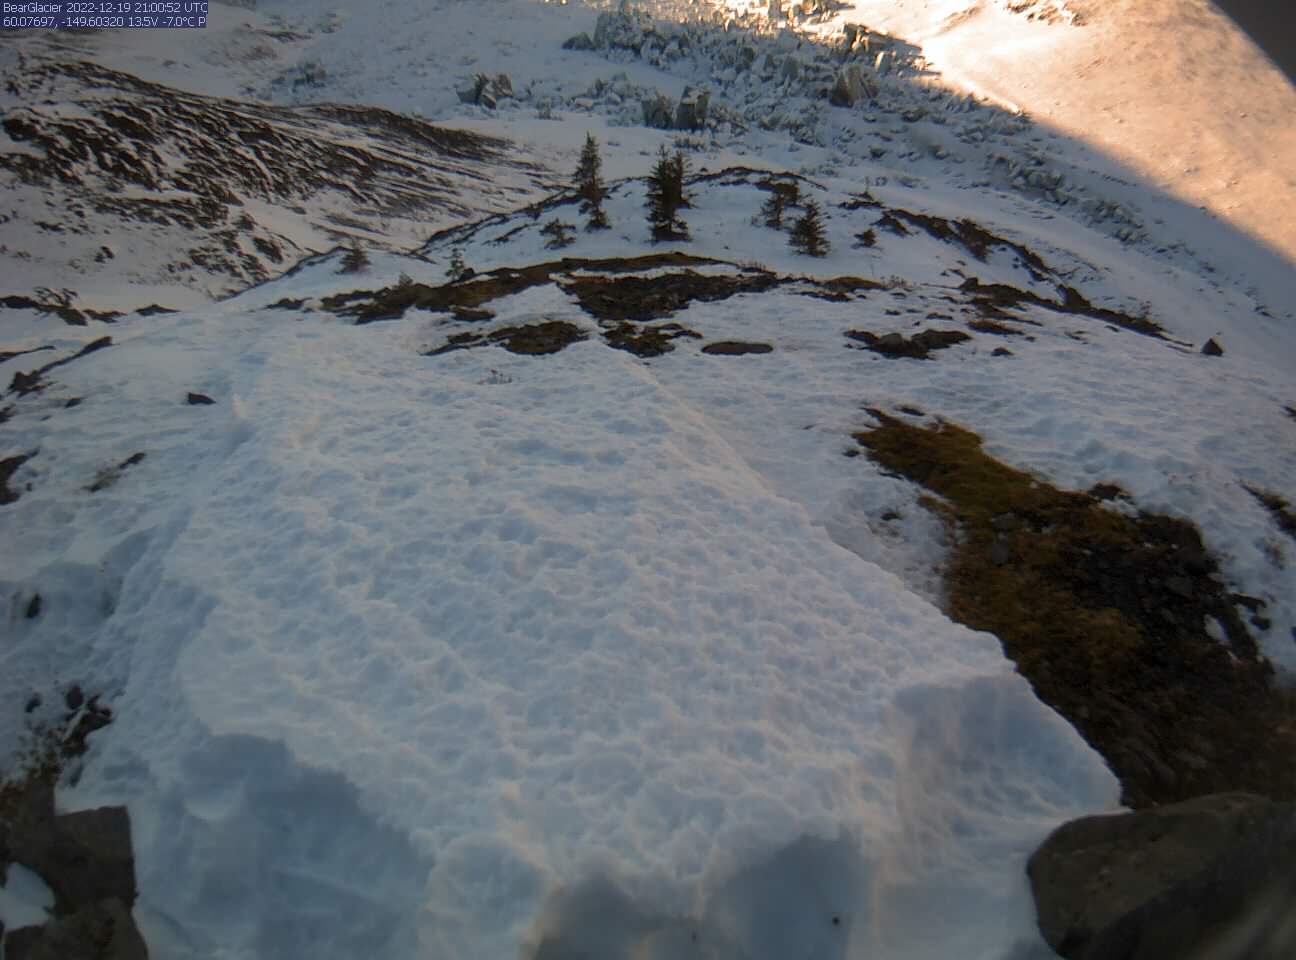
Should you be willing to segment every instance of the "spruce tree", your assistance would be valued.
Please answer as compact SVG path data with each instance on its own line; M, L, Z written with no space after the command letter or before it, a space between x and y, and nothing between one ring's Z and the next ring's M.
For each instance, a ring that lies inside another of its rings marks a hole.
M798 218L791 231L789 242L798 252L814 257L824 257L829 250L829 246L823 227L820 208L814 200L807 200L804 205L804 213Z
M555 219L550 221L541 229L541 233L547 237L546 248L551 249L558 249L569 246L575 241L571 235L573 225Z
M781 229L783 224L783 217L785 206L785 199L782 193L775 191L767 199L761 209L760 214L765 226L775 229Z
M342 259L339 273L360 273L369 267L370 261L366 252L359 241L354 241Z
M684 180L688 169L682 152L677 150L674 156L669 155L664 145L659 149L659 157L649 178L646 205L654 242L666 240L688 240L689 235L687 226L678 214L680 208L690 206L684 190Z
M607 192L601 178L601 159L598 152L598 143L588 132L581 154L578 167L575 175L577 191L581 198L580 212L588 217L586 229L590 231L610 228L602 205Z

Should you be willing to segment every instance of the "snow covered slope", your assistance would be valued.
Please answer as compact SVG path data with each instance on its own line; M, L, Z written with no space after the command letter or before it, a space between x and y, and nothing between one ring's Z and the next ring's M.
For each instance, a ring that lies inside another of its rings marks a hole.
M304 256L345 242L407 250L433 231L468 216L516 207L555 182L537 165L516 156L504 140L442 128L376 108L323 105L290 109L189 94L93 64L35 57L7 72L0 154L7 205L0 294L52 301L57 290L69 304L93 289L92 309L129 308L160 300L172 305L231 293L282 272Z
M1296 500L1296 348L1287 257L1150 183L1133 163L996 104L1017 92L985 88L982 100L940 85L941 36L995 22L1007 37L1074 37L1063 7L987 8L928 36L915 4L899 3L851 40L832 30L843 10L802 18L802 33L690 3L604 20L604 31L639 43L563 50L605 10L576 5L262 2L257 10L219 8L208 32L8 39L15 118L78 135L2 144L12 169L35 168L94 128L163 188L170 223L129 229L109 268L48 242L42 259L5 261L0 295L28 283L76 290L83 308L156 300L156 257L220 238L173 222L190 197L173 189L179 157L221 151L253 227L233 229L240 283L259 275L255 238L274 238L288 263L350 235L368 238L373 264L350 274L331 250L217 303L79 327L14 301L0 319L0 597L0 758L7 766L75 682L115 712L58 794L63 808L125 802L133 815L143 930L155 957L194 959L620 957L1034 960L1042 954L1022 870L1026 854L1062 819L1115 807L1118 786L1104 763L1011 667L995 638L952 623L937 607L948 534L908 483L853 455L851 436L875 423L869 409L976 429L994 455L1072 490L1118 482L1137 505L1197 523L1229 589L1264 603L1256 637L1280 671L1296 671L1293 544L1243 484ZM653 247L643 216L644 182L658 145L680 143L693 165L688 243ZM575 159L587 129L603 140L612 230L586 234L570 194L514 211ZM831 252L822 261L799 256L757 217L769 173L822 203ZM638 332L671 341L668 354L634 357L580 291L594 280L672 307ZM75 185L13 183L6 246L96 237L16 226L39 219L70 230L67 211L34 212L44 195L73 197L104 168L87 147ZM456 250L494 291L475 311L389 307L413 283L437 290ZM646 129L641 101L692 86L711 90L711 120L696 132ZM892 360L859 348L861 338L930 329L971 335L931 360ZM488 110L458 97L475 73L509 72L516 95ZM421 187L424 137L485 152L442 160L452 182ZM830 106L826 88L853 64L874 91L851 108ZM366 185L313 163L317 149L391 172ZM284 187L321 175L320 190L292 201L260 197L257 172ZM156 157L120 117L139 111L167 133ZM240 128L269 136L277 162L260 169L258 144L230 145ZM576 227L573 246L551 251L541 230L554 219ZM508 139L511 149L431 132L424 122ZM1290 194L1281 158L1262 151L1261 178ZM984 288L1000 291L996 332L976 300ZM1232 44L1223 65L1246 73L1248 52ZM554 352L517 353L502 346L524 337ZM1226 345L1223 358L1198 352L1211 335ZM434 209L392 210L409 193ZM671 300L671 283L712 291Z

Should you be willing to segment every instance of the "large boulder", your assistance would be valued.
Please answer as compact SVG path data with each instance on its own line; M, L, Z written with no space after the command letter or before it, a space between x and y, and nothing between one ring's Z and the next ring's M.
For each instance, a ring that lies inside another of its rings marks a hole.
M859 66L855 64L851 64L838 72L830 94L830 103L835 106L844 107L851 107L866 96L870 98L874 95L868 83L862 75Z
M483 106L494 110L502 98L514 96L511 80L507 74L502 73L490 78L485 74L477 74L464 86L456 91L461 102Z
M642 99L643 122L647 126L660 129L671 129L673 119L671 98L659 93L654 96Z
M1043 937L1058 953L1069 960L1218 960L1266 960L1296 957L1296 925L1288 923L1285 930L1275 927L1277 904L1296 915L1296 804L1278 804L1254 795L1234 793L1213 795L1134 813L1083 818L1063 825L1031 856L1027 868ZM1285 945L1286 952L1246 952L1266 938ZM1216 953L1193 952L1210 938Z
M72 914L54 917L41 927L29 927L11 931L5 939L5 955L8 960L148 960L148 950L125 904L115 898L84 906Z
M134 904L137 893L129 816L125 807L106 807L60 815L54 815L52 784L38 780L28 787L0 826L0 846L6 862L16 862L38 874L55 894L58 910L68 911L109 898L121 900L128 908Z
M705 126L708 114L709 102L709 94L704 91L695 92L686 90L676 109L674 125L676 129L685 130L699 130Z

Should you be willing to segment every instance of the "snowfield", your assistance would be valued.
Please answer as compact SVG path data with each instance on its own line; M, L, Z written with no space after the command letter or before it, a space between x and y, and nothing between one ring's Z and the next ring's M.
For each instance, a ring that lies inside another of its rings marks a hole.
M1063 820L1118 808L1120 786L1100 756L1016 674L995 637L954 623L939 609L948 535L908 483L847 452L874 408L977 430L994 456L1071 490L1116 482L1138 506L1196 522L1231 589L1264 601L1259 643L1286 681L1296 674L1296 548L1243 483L1296 500L1296 342L1290 310L1296 275L1284 236L1246 237L1096 151L984 102L966 109L991 142L955 163L924 138L947 123L898 116L928 94L893 76L887 116L824 110L815 129L745 126L738 88L750 86L752 112L782 99L795 114L810 96L784 80L720 79L716 98L731 118L686 141L694 174L688 243L650 245L641 177L674 134L633 124L595 80L679 93L716 64L650 65L623 52L563 51L563 39L594 26L595 8L502 1L491 7L402 3L348 8L263 0L257 10L213 7L213 30L62 39L91 61L197 94L365 103L512 140L535 169L571 170L587 129L602 140L612 228L549 251L539 230L552 218L582 224L574 204L441 228L408 254L373 248L364 272L341 274L343 251L303 238L312 255L282 276L218 301L79 327L23 307L0 313L3 383L110 335L112 344L49 371L44 390L0 396L0 458L27 457L0 486L0 597L0 769L7 771L76 683L115 712L57 794L61 810L124 803L130 810L140 894L134 917L161 960L497 959L1045 959L1024 874L1025 857ZM714 259L696 273L808 278L681 309L666 319L699 334L648 360L614 348L564 283L599 271L575 268L489 302L485 321L411 308L399 319L356 325L327 298L412 281L442 284L454 250L476 271L667 251ZM845 331L967 330L969 277L1053 298L1069 283L1096 305L1159 323L1163 339L1034 304L1010 309L1021 336L979 335L921 361L851 349ZM790 173L823 206L832 252L820 261L794 254L781 233L752 223L766 192L742 166ZM983 258L916 228L857 245L877 217L862 196L892 208L977 223L1004 240ZM492 345L428 356L455 336L548 321L571 323L585 336L553 355L525 356ZM1066 173L1075 203L987 177L999 149ZM481 69L534 88L492 112L459 102L450 82ZM78 287L81 305L150 303L159 289L104 278ZM40 881L19 873L0 895L0 921L39 917ZM977 14L1032 36L1083 27L1009 17L995 4ZM850 276L878 284L833 303L809 280ZM902 3L884 28L922 42L919 5ZM703 354L716 340L768 344L767 354ZM24 288L20 263L0 262L0 295ZM806 30L876 14L864 0ZM307 59L326 80L291 87ZM1274 190L1291 190L1285 166L1269 164ZM1048 270L1032 269L1010 243L1038 253ZM1227 54L1250 70L1233 35ZM1213 335L1226 355L1199 353Z

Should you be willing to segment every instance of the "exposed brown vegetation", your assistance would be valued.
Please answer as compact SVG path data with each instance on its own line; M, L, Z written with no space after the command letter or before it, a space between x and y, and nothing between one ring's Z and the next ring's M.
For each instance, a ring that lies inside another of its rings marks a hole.
M1244 790L1286 800L1296 796L1296 704L1273 686L1271 665L1261 656L1195 527L1185 521L1147 513L1130 516L1107 509L1095 495L1064 491L988 457L975 434L948 423L928 430L874 411L880 426L854 436L877 464L938 494L925 502L948 521L956 537L945 578L949 615L968 626L993 633L1041 698L1063 714L1108 761L1122 782L1124 803L1137 807L1226 790ZM1211 639L1204 624L1212 617L1227 634L1227 645Z

